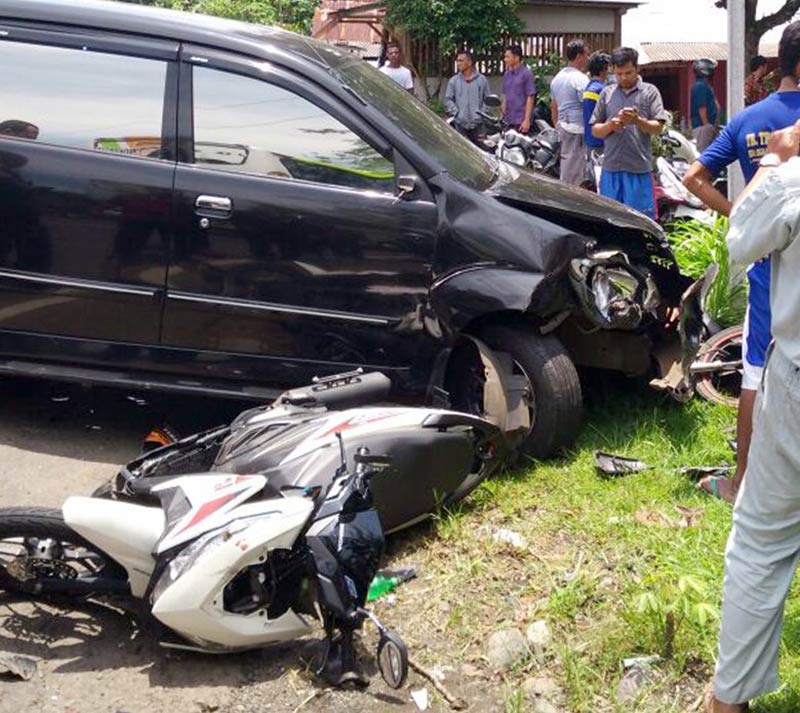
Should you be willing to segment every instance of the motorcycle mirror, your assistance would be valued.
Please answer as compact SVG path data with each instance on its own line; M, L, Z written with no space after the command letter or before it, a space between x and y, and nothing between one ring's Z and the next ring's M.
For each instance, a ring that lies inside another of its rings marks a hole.
M409 667L407 647L398 633L390 629L382 629L376 655L379 668L382 676L387 685L394 689L398 689L406 682Z
M501 107L501 100L497 95L491 94L485 97L484 102L485 106L493 108L497 108Z

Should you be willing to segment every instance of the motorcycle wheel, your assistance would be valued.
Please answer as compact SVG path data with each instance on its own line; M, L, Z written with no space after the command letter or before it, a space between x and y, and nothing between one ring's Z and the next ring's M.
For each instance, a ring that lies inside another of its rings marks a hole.
M107 555L68 527L59 510L42 508L0 508L0 590L34 596L52 594L85 597L92 594L119 593L126 588L127 575L122 567Z
M698 375L696 383L696 392L703 398L711 402L731 407L738 408L742 376L740 370L728 370ZM713 336L702 345L697 357L698 362L708 363L718 361L739 361L742 357L743 325L738 325L721 331Z

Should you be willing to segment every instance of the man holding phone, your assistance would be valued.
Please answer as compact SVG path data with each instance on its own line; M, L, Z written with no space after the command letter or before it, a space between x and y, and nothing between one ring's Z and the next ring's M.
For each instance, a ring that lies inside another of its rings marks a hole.
M638 52L631 48L622 47L612 51L611 62L615 69L617 84L606 87L601 93L591 120L593 136L606 142L600 188L601 195L611 198L656 219L655 193L652 172L651 136L660 134L667 117L659 90L653 85L643 81L638 72Z

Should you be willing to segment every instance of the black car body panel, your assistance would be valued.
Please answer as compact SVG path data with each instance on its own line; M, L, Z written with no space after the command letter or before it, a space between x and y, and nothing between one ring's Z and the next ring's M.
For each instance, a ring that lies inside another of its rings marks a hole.
M69 92L50 90L59 103L52 114L42 110L49 73L37 74L43 86L20 85L7 110L33 114L1 116L0 157L0 373L22 372L76 379L111 381L113 369L127 386L139 373L142 385L247 394L247 385L286 387L354 367L387 371L401 391L421 392L440 380L442 362L464 334L476 335L488 321L512 319L540 331L558 329L576 362L597 364L592 287L574 274L608 268L643 304L621 332L608 317L603 344L620 334L641 353L634 359L607 358L605 364L629 372L646 370L653 350L677 337L664 323L689 283L680 273L659 226L622 206L489 158L363 62L320 43L284 31L198 15L97 0L6 0L0 7L0 53L24 74L36 63L63 72L87 64L92 92L77 69L72 87L77 104L69 106ZM100 128L61 119L94 114ZM264 92L253 108L236 98ZM265 148L246 132L274 142Z

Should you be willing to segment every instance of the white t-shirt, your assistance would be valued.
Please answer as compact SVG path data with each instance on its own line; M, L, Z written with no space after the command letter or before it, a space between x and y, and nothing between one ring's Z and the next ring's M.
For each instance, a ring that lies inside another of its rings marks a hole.
M414 88L414 84L412 74L408 68L401 66L397 68L393 68L387 64L379 69L396 83L406 90L411 90Z

